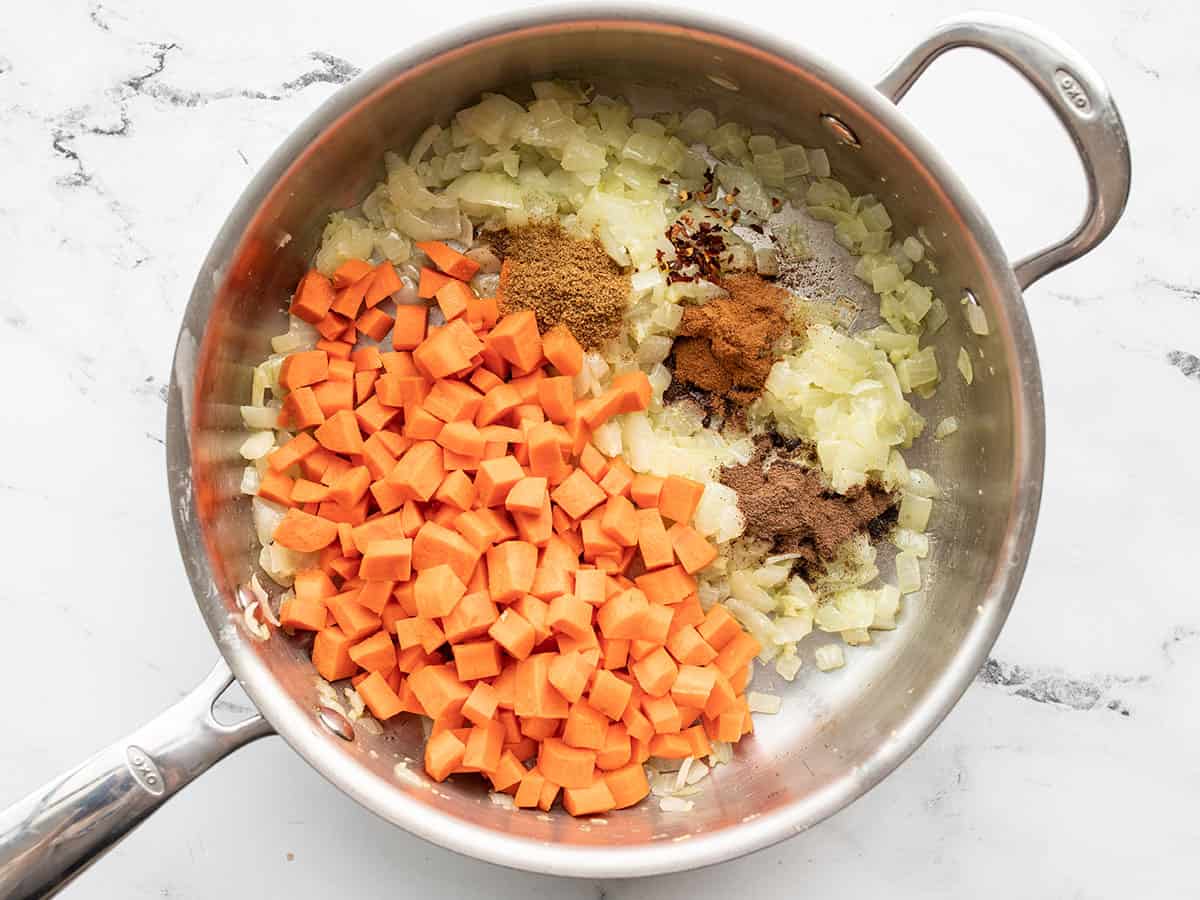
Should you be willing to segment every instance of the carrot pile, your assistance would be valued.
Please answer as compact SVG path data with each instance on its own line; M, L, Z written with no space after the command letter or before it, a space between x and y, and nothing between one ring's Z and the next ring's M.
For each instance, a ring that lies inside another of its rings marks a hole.
M752 727L744 692L759 645L724 608L701 609L695 573L713 561L718 551L690 525L704 486L688 479L635 474L621 458L606 459L590 441L591 431L616 414L646 409L652 388L641 371L617 375L602 396L576 399L572 381L583 365L583 349L561 325L540 335L532 311L499 316L496 298L476 298L467 282L476 272L475 262L442 243L419 245L439 269L423 269L418 294L439 304L447 324L430 328L426 306L398 306L393 317L379 306L401 283L391 263L346 262L329 279L315 270L303 276L290 311L316 326L323 337L315 350L292 353L283 363L279 382L288 391L280 419L297 434L271 454L258 494L289 508L272 537L285 548L319 554L319 567L299 573L279 615L284 628L316 632L311 659L327 681L350 678L368 709L381 721L408 711L434 720L423 762L438 782L455 773L483 773L495 790L515 795L515 806L550 809L559 794L568 813L586 816L635 804L649 793L644 760L706 756L712 740L735 742ZM380 341L391 331L393 351L354 344L360 331Z

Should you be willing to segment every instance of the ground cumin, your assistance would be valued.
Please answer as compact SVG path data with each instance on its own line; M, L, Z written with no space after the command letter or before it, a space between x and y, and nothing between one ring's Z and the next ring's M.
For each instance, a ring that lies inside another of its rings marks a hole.
M735 274L724 277L721 283L730 296L686 308L673 347L674 381L710 394L709 411L727 414L736 409L743 409L760 394L774 360L773 346L790 328L785 313L790 295L787 291L753 274Z
M801 553L800 562L803 568L812 569L833 558L842 543L860 533L867 532L875 538L881 537L895 517L895 496L875 484L854 489L844 496L826 488L819 473L777 456L768 439L761 439L753 457L747 464L722 468L719 481L737 491L739 508L745 517L747 536L771 541L773 553Z
M502 312L530 308L536 315L539 328L542 332L558 324L565 324L586 349L595 349L619 333L630 292L629 280L596 239L582 239L569 235L557 221L546 221L496 233L492 242L504 262L499 290Z

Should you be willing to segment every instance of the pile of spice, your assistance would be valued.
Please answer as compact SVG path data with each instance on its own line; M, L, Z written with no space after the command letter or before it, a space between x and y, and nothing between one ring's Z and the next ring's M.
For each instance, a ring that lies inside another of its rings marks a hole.
M787 291L755 275L735 274L725 276L721 282L729 296L685 309L673 350L673 383L703 392L705 403L710 412L727 416L732 412L745 409L761 392L775 358L773 349L778 340L791 329L785 312L790 296Z
M719 481L737 491L739 508L746 519L746 536L772 542L772 553L801 553L798 563L803 570L813 570L832 559L843 542L865 531L876 539L882 537L896 517L896 497L877 485L869 484L843 495L833 492L823 483L819 470L807 468L781 456L769 438L759 438L754 457L744 465L722 468Z
M581 239L568 234L557 220L533 223L521 228L497 232L493 242L497 253L504 259L498 293L503 313L529 309L535 313L539 329L543 332L558 324L564 324L586 349L596 349L619 334L630 291L629 279L595 239Z

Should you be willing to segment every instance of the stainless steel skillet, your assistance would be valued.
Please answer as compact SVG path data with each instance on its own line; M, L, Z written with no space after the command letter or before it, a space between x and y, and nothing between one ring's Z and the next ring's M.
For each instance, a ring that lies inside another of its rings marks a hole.
M707 865L761 848L812 826L866 792L918 747L961 695L988 653L1013 603L1031 542L1041 493L1044 423L1039 369L1021 292L1038 278L1091 250L1109 233L1123 209L1131 178L1128 146L1119 115L1101 79L1072 49L1029 23L987 14L946 23L902 59L873 88L802 48L736 27L681 14L596 9L525 14L456 33L397 55L338 92L294 132L251 183L221 230L199 274L178 338L168 411L168 476L177 536L197 601L224 659L183 702L0 814L0 897L45 896L63 886L179 789L227 754L254 739L276 732L324 776L382 818L443 846L486 860L545 873L594 877L643 875ZM250 574L254 553L247 507L238 497L239 404L246 401L251 366L267 352L267 337L282 330L284 301L314 249L328 211L356 204L379 177L383 150L406 145L432 120L442 120L481 92L550 75L583 78L670 109L705 105L721 114L829 151L834 169L853 189L883 198L901 234L923 227L936 246L937 273L926 280L949 302L965 296L985 309L991 333L976 337L957 314L936 337L945 368L960 345L983 350L990 369L969 390L952 378L921 411L932 421L956 414L963 428L934 455L927 444L914 449L911 462L931 469L950 492L939 510L926 590L907 604L902 625L837 675L799 678L781 716L765 721L733 766L720 768L690 814L666 813L651 804L610 816L603 824L508 813L470 785L429 783L405 758L419 758L421 732L414 722L371 735L322 705L304 648L285 639L257 642L242 625L235 589ZM1063 241L1013 265L1007 260L987 220L947 165L894 104L940 53L965 45L995 54L1022 74L1054 110L1078 149L1088 180L1089 204L1080 226ZM230 727L216 723L210 707L235 674L262 714Z

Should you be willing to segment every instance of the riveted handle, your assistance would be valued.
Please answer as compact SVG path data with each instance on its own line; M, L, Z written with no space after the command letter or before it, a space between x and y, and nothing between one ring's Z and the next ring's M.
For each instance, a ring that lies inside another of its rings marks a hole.
M1023 290L1046 274L1086 254L1106 238L1122 214L1130 191L1131 168L1128 138L1117 107L1101 77L1073 48L1037 25L1015 17L980 12L946 21L891 68L876 86L879 91L898 103L929 65L947 50L968 46L991 53L1020 73L1052 108L1067 131L1079 155L1087 180L1088 204L1080 225L1066 238L1017 262L1013 269Z
M269 724L258 714L232 725L222 725L212 715L212 706L233 680L232 673L222 660L196 689L144 726L0 812L0 896L7 899L51 897L117 843L175 793L228 754L255 739L273 733Z

